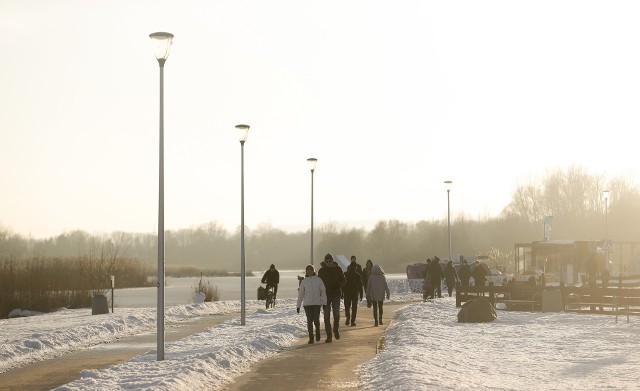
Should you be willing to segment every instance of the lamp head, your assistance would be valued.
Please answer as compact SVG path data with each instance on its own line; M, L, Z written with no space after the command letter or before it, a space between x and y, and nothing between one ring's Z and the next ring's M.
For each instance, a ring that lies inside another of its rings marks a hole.
M157 32L149 35L152 41L153 48L154 54L156 58L161 64L161 66L165 62L169 55L170 49L174 35L170 33L164 32Z
M450 191L452 186L452 181L448 180L449 181L444 181L445 189L448 191Z
M317 159L315 158L308 158L307 161L309 165L311 172L314 172L317 162Z
M237 131L238 138L241 143L245 142L248 136L248 132L250 127L249 125L241 124L240 124L235 126L235 127Z
M606 190L602 191L602 196L605 201L609 200L610 196L610 192L609 190Z

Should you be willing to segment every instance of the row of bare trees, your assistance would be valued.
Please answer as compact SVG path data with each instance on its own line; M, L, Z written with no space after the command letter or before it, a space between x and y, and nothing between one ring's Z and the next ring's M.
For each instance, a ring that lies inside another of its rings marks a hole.
M515 243L543 240L543 219L553 215L553 239L592 240L605 240L605 205L601 192L606 189L610 191L608 206L608 234L613 241L640 241L640 231L637 226L640 216L640 191L630 178L621 176L608 179L600 175L591 175L578 166L565 170L550 171L541 181L519 185L512 195L512 199L499 216L475 219L463 213L453 214L451 230L453 254L474 255L490 255L492 264L505 263L504 268L509 269ZM314 257L317 264L328 251L334 254L355 255L363 262L367 259L383 264L388 271L404 271L407 264L422 262L435 255L445 258L448 253L448 234L446 221L436 220L413 223L391 220L380 221L370 230L349 227L335 223L327 223L314 231ZM26 259L45 256L49 257L118 255L142 260L153 267L157 256L155 234L143 234L119 232L98 236L81 231L74 231L43 240L26 239L5 229L0 231L0 259ZM167 231L165 241L167 265L191 265L206 269L239 271L239 254L240 242L238 232L230 233L215 221L193 228ZM262 225L253 230L246 229L247 269L252 270L265 270L273 262L281 269L302 269L309 261L309 232L288 233L267 225Z

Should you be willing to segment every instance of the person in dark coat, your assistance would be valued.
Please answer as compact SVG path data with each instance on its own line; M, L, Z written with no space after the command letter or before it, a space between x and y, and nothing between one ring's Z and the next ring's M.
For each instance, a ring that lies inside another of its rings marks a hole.
M340 305L343 288L346 282L343 271L334 261L332 255L329 253L325 255L324 261L318 275L322 280L326 289L327 305L323 306L325 329L327 336L325 343L332 342L332 337L334 333L337 340L340 339L339 329L340 311ZM332 311L334 320L332 328L331 319L331 315Z
M452 295L453 289L455 285L458 280L458 275L455 268L452 263L453 262L449 260L443 272L445 281L447 288L449 297L453 296Z
M270 286L274 288L274 300L276 299L279 281L279 271L276 269L274 264L271 264L269 269L265 272L261 280L261 283L266 284L266 290L269 290Z
M344 302L346 321L346 325L356 326L355 322L358 309L358 301L363 299L363 286L361 276L357 271L357 268L354 261L348 267L345 276L346 283L344 290Z
M371 259L368 259L361 275L363 284L363 287L366 289L368 282L368 280L372 272L373 266ZM371 302L369 298L369 297L366 298L367 302L367 308L371 308Z
M468 287L469 285L469 280L471 276L471 270L469 265L468 264L466 259L464 259L461 266L458 274L459 276L461 286L465 286Z
M363 273L363 271L361 265L356 262L356 256L354 255L353 254L350 258L350 265L354 265L355 269L358 273L361 277Z
M486 272L483 266L479 261L480 260L476 260L475 263L474 267L472 271L472 275L474 279L475 285L477 287L484 287L487 279L486 276Z
M442 269L440 265L440 260L436 255L431 263L431 274L432 282L434 286L434 297L442 298L441 284L442 276L443 278L443 273Z
M434 288L433 281L431 273L431 265L432 261L429 257L426 262L426 265L424 273L423 292L423 300L428 300L434 298Z

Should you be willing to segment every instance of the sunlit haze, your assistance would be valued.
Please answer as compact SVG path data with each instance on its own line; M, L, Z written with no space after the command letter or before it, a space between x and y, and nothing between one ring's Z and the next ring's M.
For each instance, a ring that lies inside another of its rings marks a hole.
M164 69L165 101L165 229L191 228L215 220L232 232L240 223L240 147L234 126L241 123L251 126L244 148L245 224L252 229L264 224L287 230L307 230L310 224L311 175L306 158L318 158L314 179L314 220L317 228L328 222L367 227L379 220L396 219L408 222L447 218L447 194L443 181L453 181L450 197L453 220L462 213L471 218L496 215L509 203L514 187L553 170L580 165L593 175L625 176L634 181L638 173L637 143L630 141L640 127L640 3L633 1L459 1L455 2L393 1L137 1L84 2L80 1L4 0L0 3L0 168L0 226L37 239L77 229L93 232L155 232L158 222L159 69L148 34L162 30L176 35Z

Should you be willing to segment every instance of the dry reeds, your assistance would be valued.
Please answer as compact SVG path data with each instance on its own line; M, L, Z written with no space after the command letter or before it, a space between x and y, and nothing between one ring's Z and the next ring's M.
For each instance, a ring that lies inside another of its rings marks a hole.
M196 285L194 288L194 295L200 292L205 293L205 302L219 301L219 295L218 288L209 281L207 280L203 282L202 275L197 287Z
M140 261L124 258L98 258L86 256L74 258L35 258L21 261L9 260L0 261L0 318L6 318L11 310L20 309L44 312L49 312L62 307L67 308L86 308L91 306L91 298L97 294L104 294L110 286L110 276L115 275L117 286L122 288L147 285L147 267Z

